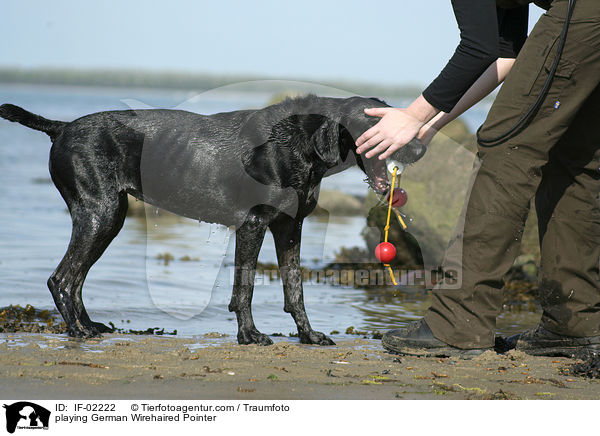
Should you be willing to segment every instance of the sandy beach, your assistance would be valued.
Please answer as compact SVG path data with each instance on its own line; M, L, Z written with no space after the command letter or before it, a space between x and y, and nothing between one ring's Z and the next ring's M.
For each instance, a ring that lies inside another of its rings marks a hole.
M210 334L204 337L176 338L107 334L102 339L81 341L54 334L5 333L0 336L0 386L2 399L324 399L600 399L600 382L570 375L564 371L576 360L564 358L531 357L517 351L511 351L504 355L488 352L471 360L426 358L397 356L385 352L378 340L338 339L335 347L318 347L299 344L295 338L275 338L276 344L268 347L238 345L233 338Z

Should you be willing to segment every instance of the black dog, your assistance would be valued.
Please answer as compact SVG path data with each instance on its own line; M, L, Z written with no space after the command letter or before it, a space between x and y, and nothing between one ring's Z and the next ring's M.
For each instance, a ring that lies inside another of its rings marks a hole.
M299 255L303 219L316 207L321 178L357 163L367 175L367 182L379 193L385 194L388 188L385 162L356 155L354 140L379 120L364 115L364 108L388 106L381 100L355 97L345 99L308 96L291 99L259 110L245 110L206 116L178 110L133 110L104 112L88 115L69 123L49 120L10 104L0 105L0 116L48 134L53 143L50 153L49 169L53 181L68 206L73 223L71 239L66 254L48 281L49 289L72 337L92 337L111 330L103 324L91 321L82 302L82 287L87 273L122 228L127 208L127 193L150 204L189 218L236 227L235 269L233 291L228 310L236 312L238 324L238 343L272 344L271 339L257 330L250 312L257 258L267 227L274 237L285 297L284 310L291 314L297 326L301 343L332 345L331 339L311 328L304 307ZM398 150L394 158L404 164L411 164L424 154L425 149L417 140Z

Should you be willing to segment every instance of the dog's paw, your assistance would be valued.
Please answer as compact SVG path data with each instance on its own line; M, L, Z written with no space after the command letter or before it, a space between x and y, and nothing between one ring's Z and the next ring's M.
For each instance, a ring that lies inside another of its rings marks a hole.
M93 322L92 320L92 329L98 332L99 333L110 333L114 332L114 329L102 323L98 322Z
M317 331L312 330L307 333L299 333L300 342L306 344L312 344L326 346L336 345L329 337L322 333Z
M255 329L253 330L240 330L237 335L238 343L243 345L252 344L262 345L265 346L273 344L273 342L268 336L264 334L259 332L259 331Z
M92 325L83 325L79 323L74 326L68 326L67 331L69 336L75 338L87 339L90 338L97 338L102 336L101 331L100 331Z

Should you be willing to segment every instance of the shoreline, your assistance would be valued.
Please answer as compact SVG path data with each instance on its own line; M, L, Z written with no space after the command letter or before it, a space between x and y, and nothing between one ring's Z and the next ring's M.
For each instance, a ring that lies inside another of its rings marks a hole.
M250 400L282 399L600 399L600 380L564 375L563 371L577 360L565 358L532 357L516 350L500 355L490 351L470 360L409 357L390 354L383 349L378 340L352 339L340 340L336 346L322 347L301 344L289 338L277 338L273 346L239 345L230 338L183 337L135 337L119 334L107 334L102 339L78 340L59 334L42 334L2 333L0 337L0 382L3 399L242 399Z

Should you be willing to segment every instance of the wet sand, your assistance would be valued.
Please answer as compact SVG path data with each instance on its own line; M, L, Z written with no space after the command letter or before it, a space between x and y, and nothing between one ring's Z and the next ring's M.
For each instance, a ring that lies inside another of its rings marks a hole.
M425 358L398 356L387 353L377 340L337 339L337 347L320 347L303 345L291 338L275 338L275 345L267 347L237 345L232 337L205 337L183 338L157 337L134 337L130 335L108 334L103 339L82 341L68 338L64 335L15 333L0 335L0 396L4 399L338 399L600 399L600 381L561 374L561 370L576 362L574 359L533 357L514 351L504 355L488 352L471 360Z

